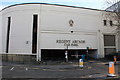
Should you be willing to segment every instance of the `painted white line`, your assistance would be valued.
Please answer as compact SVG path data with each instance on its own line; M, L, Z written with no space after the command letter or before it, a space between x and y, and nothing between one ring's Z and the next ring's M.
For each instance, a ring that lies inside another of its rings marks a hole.
M1 66L0 66L1 69L3 67Z
M26 71L28 71L28 68L26 68Z
M13 67L9 70L11 71L15 68Z
M92 77L92 75L89 75L89 77Z

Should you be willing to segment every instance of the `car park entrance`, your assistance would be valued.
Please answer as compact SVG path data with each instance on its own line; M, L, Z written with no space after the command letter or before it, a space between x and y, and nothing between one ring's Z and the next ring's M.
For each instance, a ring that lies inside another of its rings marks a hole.
M55 61L60 60L65 60L65 51L69 52L68 53L68 60L70 61L74 60L78 60L83 57L82 56L83 54L85 59L88 58L90 59L92 57L90 55L94 54L92 55L97 54L97 52L96 54L97 50L89 50L88 54L87 55L87 50L86 49L76 50L71 50L73 49L69 50L52 50L48 49L50 50L45 49L41 50L42 54L41 53L42 61L47 60L57 60Z

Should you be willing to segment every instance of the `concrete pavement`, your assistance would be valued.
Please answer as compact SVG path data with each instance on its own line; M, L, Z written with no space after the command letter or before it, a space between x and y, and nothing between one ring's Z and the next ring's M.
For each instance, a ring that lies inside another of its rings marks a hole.
M90 78L99 79L109 79L109 77L107 77L108 71L108 61L91 60L84 62L84 68L82 69L78 67L78 62L74 61L75 62L67 62L69 63L61 62L54 62L50 61L39 64L35 65L37 64L32 65L34 64L19 64L11 63L7 62L3 63L2 71L3 73L2 77L5 78L56 78L60 79L71 78L87 78L92 79ZM114 78L114 79L119 77L118 72L119 74L118 66L119 68L119 65L115 65L115 68L117 77Z

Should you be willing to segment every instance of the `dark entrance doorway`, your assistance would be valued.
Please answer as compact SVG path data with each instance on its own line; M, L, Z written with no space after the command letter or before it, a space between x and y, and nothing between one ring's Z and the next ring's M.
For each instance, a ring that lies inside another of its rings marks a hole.
M64 50L51 50L43 49L45 50L41 50L42 55L41 53L42 58L42 62L44 60L63 60L64 58Z
M41 50L42 54L41 53L42 61L47 60L63 60L64 62L65 58L65 52L66 50L53 50L52 50L45 49ZM80 59L82 57L79 55L86 55L87 53L86 54L86 49L82 50L68 50L67 49L68 53L68 60L71 61ZM75 55L76 55L76 56L75 57ZM80 56L77 56L78 55Z

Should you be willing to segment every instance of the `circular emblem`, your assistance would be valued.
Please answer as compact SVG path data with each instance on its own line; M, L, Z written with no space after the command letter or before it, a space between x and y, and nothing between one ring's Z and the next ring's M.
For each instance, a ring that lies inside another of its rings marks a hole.
M73 20L69 20L70 27L71 26L73 26L74 22Z

